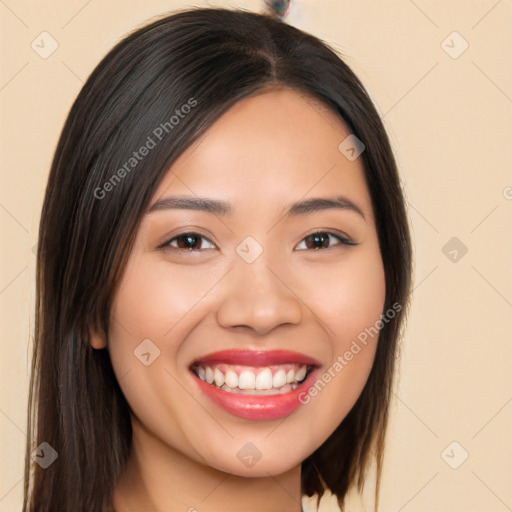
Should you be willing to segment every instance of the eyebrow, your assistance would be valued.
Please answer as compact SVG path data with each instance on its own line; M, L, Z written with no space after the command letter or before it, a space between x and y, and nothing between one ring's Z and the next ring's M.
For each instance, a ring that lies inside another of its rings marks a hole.
M147 214L157 211L171 209L185 209L196 210L223 216L232 215L232 207L230 203L226 201L214 199L189 196L171 196L160 200L155 203L148 209ZM329 209L337 209L353 211L365 219L363 212L354 202L343 196L337 196L326 198L313 198L292 203L288 205L282 210L285 217L304 215Z

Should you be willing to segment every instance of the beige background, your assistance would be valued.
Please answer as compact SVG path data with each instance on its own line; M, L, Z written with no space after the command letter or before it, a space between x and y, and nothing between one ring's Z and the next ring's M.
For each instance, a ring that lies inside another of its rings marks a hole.
M512 400L510 335L512 324L511 220L512 206L511 135L512 121L512 4L511 0L449 1L403 0L383 1L297 0L287 21L324 39L342 53L369 90L382 115L394 146L408 200L415 250L415 288L401 362L400 382L396 392L383 481L381 504L383 512L464 511L512 511ZM0 228L2 241L0 283L1 325L1 357L0 432L2 459L0 481L0 512L20 511L21 500L30 337L33 324L35 257L33 253L42 199L52 155L67 112L90 71L121 36L153 16L187 5L207 5L201 1L155 0L151 2L86 0L29 2L17 0L0 0L1 40L0 94L1 132ZM45 60L31 46L46 31L59 43L56 51ZM210 5L242 6L258 12L263 7L260 1L209 2ZM457 245L442 249L455 236ZM470 455L456 470L451 467L460 464L466 451ZM461 243L468 248L463 256Z

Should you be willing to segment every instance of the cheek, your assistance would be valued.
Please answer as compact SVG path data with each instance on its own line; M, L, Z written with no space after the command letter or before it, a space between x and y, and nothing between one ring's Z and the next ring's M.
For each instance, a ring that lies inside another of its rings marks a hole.
M196 271L176 271L176 267L162 261L154 262L149 258L131 262L127 268L114 302L112 309L112 315L115 319L132 337L144 339L144 338L167 339L172 338L172 331L184 317L192 311L199 298L206 293L203 273Z
M330 268L318 266L319 270L313 270L308 274L308 278L304 285L308 287L303 295L308 297L306 303L322 321L335 351L341 351L351 339L356 337L367 328L374 325L379 319L383 309L385 298L385 275L379 250L367 251L354 252L346 261Z
M324 437L333 431L346 416L357 400L368 378L374 359L378 337L378 329L374 326L379 325L385 299L385 276L379 251L360 253L345 265L340 265L336 271L324 276L324 286L310 294L312 307L317 316L322 322L330 339L331 361L327 367L323 367L308 392L301 397L301 401L320 425L324 427Z
M135 255L129 262L112 306L109 334L109 353L118 382L133 414L142 422L151 426L162 438L177 439L184 443L178 416L186 412L182 404L190 403L190 396L176 381L177 355L190 323L194 321L194 307L204 292L204 282L187 272L171 272L170 265Z
M183 329L193 316L194 307L200 298L202 289L201 280L192 278L189 273L175 271L171 274L168 265L141 258L135 257L128 265L112 306L108 345L110 356L115 373L129 402L136 401L141 394L150 392L149 396L155 396L154 386L164 389L170 387L169 375L166 371L173 372L183 333ZM130 385L137 382L137 386Z

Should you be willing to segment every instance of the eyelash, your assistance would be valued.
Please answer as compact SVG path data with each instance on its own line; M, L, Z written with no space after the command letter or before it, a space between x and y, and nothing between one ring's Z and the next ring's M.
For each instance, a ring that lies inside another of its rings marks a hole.
M188 249L170 246L171 242L178 239L178 238L192 235L196 238L207 240L209 242L214 246L213 242L203 235L199 233L193 232L185 232L175 236L166 242L159 246L159 249L168 249L177 251L196 252L201 252L201 249ZM325 235L332 236L337 239L340 243L334 245L346 245L355 246L359 244L353 242L349 239L339 234L333 232L327 231L317 231L310 234L303 238L299 244L303 242L303 241L316 235ZM320 247L318 248L309 249L310 250L325 250ZM301 250L309 250L307 249L299 249ZM333 246L331 246L326 249L329 249Z

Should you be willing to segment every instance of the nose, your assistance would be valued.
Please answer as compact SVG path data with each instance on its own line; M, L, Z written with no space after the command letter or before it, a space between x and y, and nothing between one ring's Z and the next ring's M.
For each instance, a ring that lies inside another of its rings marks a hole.
M303 316L303 305L300 298L288 284L282 274L270 267L264 252L257 260L249 264L241 259L235 263L235 267L226 276L222 298L217 314L217 322L225 328L240 328L244 327L260 335L265 335L277 327L285 324L294 325L301 323Z

